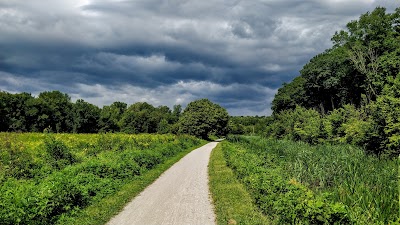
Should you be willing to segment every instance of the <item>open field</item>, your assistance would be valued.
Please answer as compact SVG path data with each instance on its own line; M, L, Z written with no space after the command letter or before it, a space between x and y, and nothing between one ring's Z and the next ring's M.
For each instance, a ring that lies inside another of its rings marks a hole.
M2 224L68 224L102 224L123 207L124 203L137 194L161 174L165 170L184 155L205 142L190 136L161 135L91 134L50 134L28 133L21 134L11 133L0 133L0 220ZM99 215L99 218L88 218L88 215Z

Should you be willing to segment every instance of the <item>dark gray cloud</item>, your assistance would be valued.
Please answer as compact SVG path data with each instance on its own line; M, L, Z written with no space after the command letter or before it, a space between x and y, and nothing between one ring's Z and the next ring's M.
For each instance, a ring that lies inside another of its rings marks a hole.
M12 92L26 91L35 94L48 90L56 89L70 94L73 99L82 98L101 106L117 101L133 102L146 101L156 105L186 104L194 99L208 98L226 107L231 114L261 115L270 114L270 105L274 95L282 83L290 81L311 57L331 46L330 39L336 30L343 29L350 20L357 19L360 14L372 10L378 5L387 7L389 12L396 8L396 0L304 0L206 0L202 1L186 0L143 0L127 1L105 0L7 0L0 3L0 89Z

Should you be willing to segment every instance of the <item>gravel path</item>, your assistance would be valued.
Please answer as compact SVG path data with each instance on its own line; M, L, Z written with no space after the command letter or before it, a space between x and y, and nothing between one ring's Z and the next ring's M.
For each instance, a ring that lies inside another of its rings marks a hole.
M130 224L147 225L165 225L180 225L215 224L215 217L211 203L208 185L208 169L207 169L211 151L217 144L217 142L211 142L193 151L187 155L160 176L154 183L149 186L135 198L116 216L109 221L107 225L126 225Z

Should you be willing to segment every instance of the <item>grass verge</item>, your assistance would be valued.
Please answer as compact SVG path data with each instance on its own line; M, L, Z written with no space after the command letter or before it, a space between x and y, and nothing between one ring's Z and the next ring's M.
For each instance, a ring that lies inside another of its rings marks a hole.
M253 203L249 194L245 189L245 188L236 178L232 171L227 165L222 151L221 144L220 144L212 151L209 166L209 182L218 224L270 224L269 220L261 213Z
M165 162L157 166L153 169L147 172L141 176L136 177L130 182L126 184L117 192L84 209L76 215L71 217L66 217L59 220L57 224L63 224L98 225L107 223L111 218L119 213L124 207L130 201L141 192L149 185L155 181L162 173L168 169L186 155L195 149L207 143L204 141L199 145L191 148L169 159Z

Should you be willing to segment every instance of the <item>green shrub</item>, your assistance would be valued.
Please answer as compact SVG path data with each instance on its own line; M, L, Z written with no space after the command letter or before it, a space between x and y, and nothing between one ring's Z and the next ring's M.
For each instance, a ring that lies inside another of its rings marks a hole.
M92 204L96 204L105 198L117 192L121 187L130 182L136 177L143 176L160 164L182 152L202 142L198 139L185 135L180 136L170 135L156 135L94 134L90 135L64 134L10 134L0 133L0 140L10 140L0 142L0 224L55 224L60 221L66 221L80 213L85 208Z
M294 111L296 120L294 124L294 139L297 140L301 140L311 144L315 144L319 142L319 140L322 135L321 131L322 126L322 122L320 114L315 110L311 109L307 109L299 107L295 107L297 108Z
M44 142L45 150L49 157L49 161L52 166L57 169L59 169L63 168L68 165L70 165L76 162L75 158L72 154L69 149L62 141L58 140L53 136L48 136L45 140Z
M35 162L31 154L28 153L25 146L10 135L6 136L0 140L0 182L4 178L9 177L13 177L18 179L29 178L33 178L36 174L36 173L40 166L37 162Z
M349 119L349 120L342 124L342 127L344 132L344 136L341 140L345 143L348 143L360 146L365 146L365 145L367 141L367 137L371 131L373 122L369 119L365 120L361 120L358 118L354 117Z
M108 160L95 159L90 161L84 165L82 165L81 171L95 175L101 178L127 179L141 174L141 169L139 165L134 161L122 160L118 160L114 158L111 158Z
M374 138L370 141L379 141L380 145L378 149L383 153L387 154L391 156L397 156L400 152L400 76L398 76L394 79L392 78L388 78L388 84L385 85L382 95L378 96L377 101L370 106L372 113L374 121L375 129Z
M8 179L1 187L0 202L0 220L2 224L53 224L62 213L86 206L89 202L89 198L83 193L75 178L62 173L56 173L38 185L33 182L25 181L17 181L12 178Z
M313 144L319 143L324 135L323 122L320 114L316 110L303 108L299 106L292 110L286 110L279 113L275 115L275 119L269 126L266 130L266 135L278 138L283 138L291 140L299 140Z

